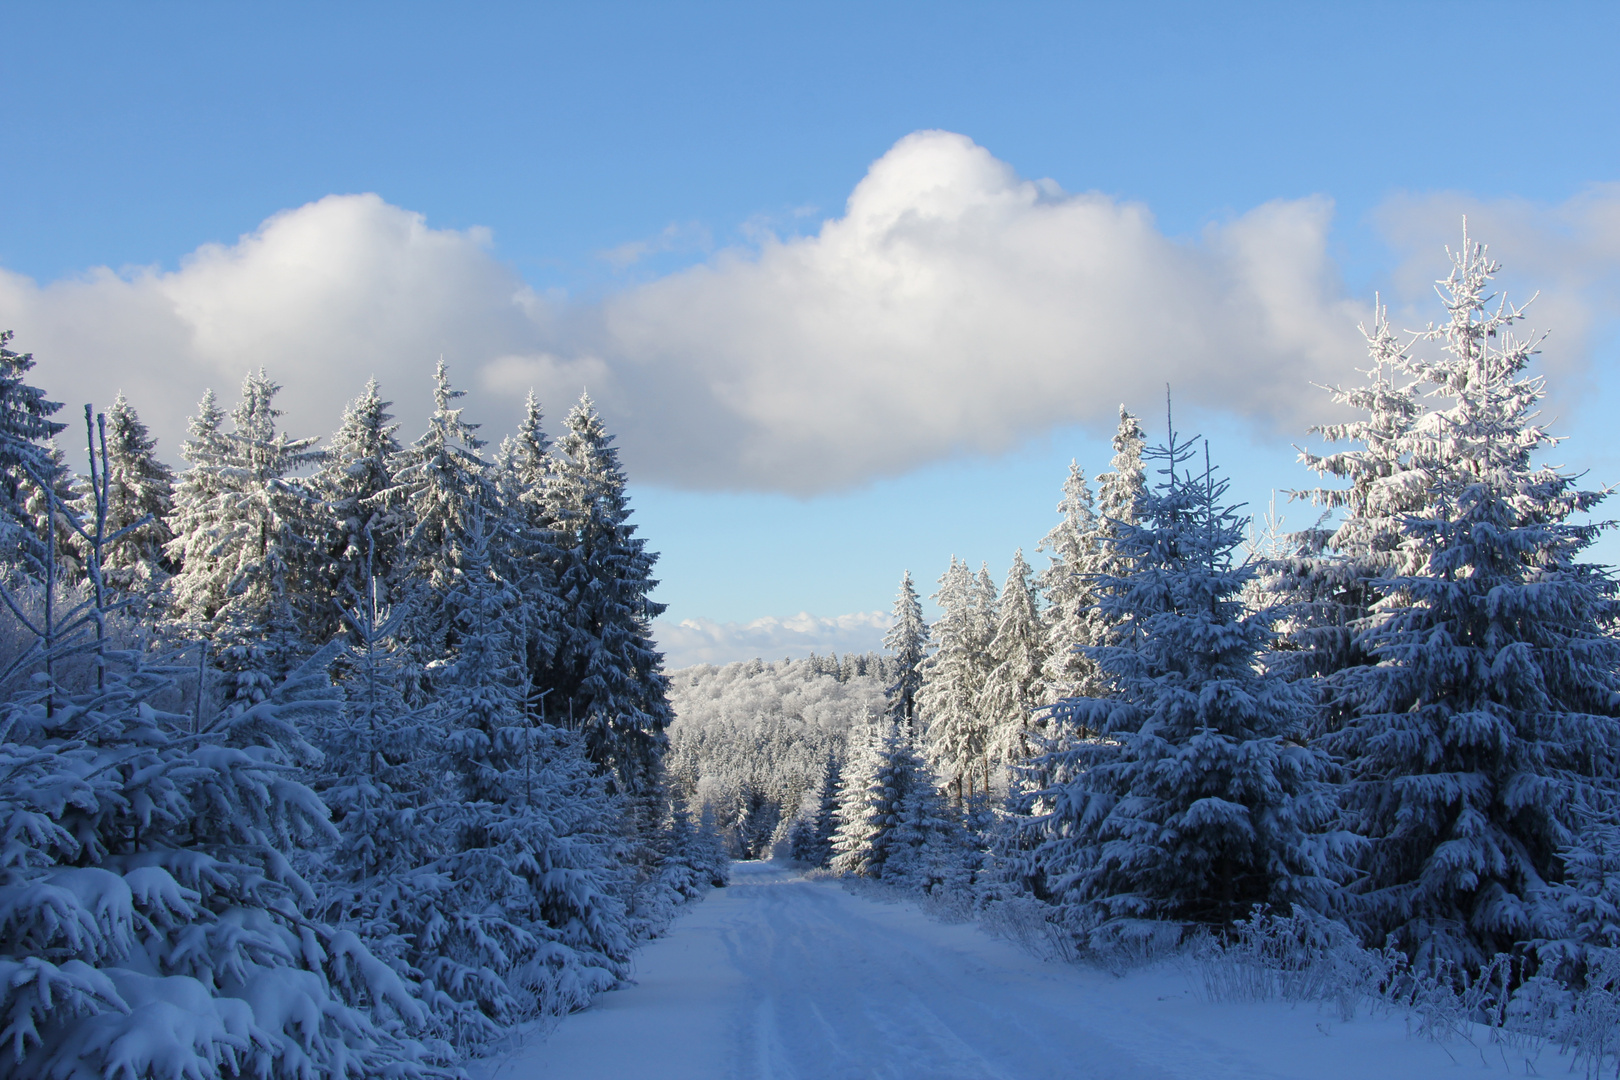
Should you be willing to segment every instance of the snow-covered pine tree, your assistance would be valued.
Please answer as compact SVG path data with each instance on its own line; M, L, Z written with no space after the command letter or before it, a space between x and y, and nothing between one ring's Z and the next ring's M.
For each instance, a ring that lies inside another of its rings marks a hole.
M1401 517L1402 555L1417 564L1376 581L1381 597L1360 644L1378 662L1346 672L1354 713L1326 742L1346 760L1353 780L1345 795L1355 828L1370 842L1355 912L1374 941L1390 938L1413 954L1473 963L1529 939L1554 937L1560 920L1544 889L1564 873L1560 853L1577 839L1576 808L1611 799L1620 762L1620 642L1611 634L1617 616L1616 585L1605 568L1579 560L1603 526L1569 520L1599 503L1604 493L1579 490L1575 478L1534 461L1555 440L1535 420L1543 381L1525 374L1536 344L1514 335L1523 310L1504 301L1491 308L1490 281L1498 267L1466 233L1449 277L1440 283L1449 319L1421 336L1442 346L1437 359L1408 359L1400 365L1445 405L1419 418L1399 439L1410 469L1429 478L1426 506Z
M102 569L106 586L144 608L169 577L174 566L164 549L174 537L166 522L174 507L174 473L156 455L156 441L121 392L105 414L103 427L96 435L106 443L106 526L110 536L146 518L146 523L132 529L107 551ZM95 492L85 491L75 508L82 519L95 520Z
M943 799L929 770L919 761L911 779L910 790L900 799L896 824L888 840L882 875L887 883L926 894L965 890L970 885L978 859L964 824L962 809Z
M397 596L406 603L409 617L400 634L421 672L444 671L443 663L456 654L460 643L445 598L460 583L461 559L475 534L481 536L487 522L499 515L499 493L490 469L480 453L484 442L454 403L466 394L452 386L442 357L434 372L434 409L424 433L390 460L395 484L383 498L411 523L398 552L395 573ZM419 685L408 689L407 698L414 701L433 688Z
M444 601L458 651L441 702L450 761L458 777L460 800L450 812L457 839L439 864L455 880L460 897L451 926L460 939L446 951L469 966L486 966L502 975L511 998L493 1003L492 1018L502 1022L542 1013L554 1015L577 1009L625 976L631 944L623 901L615 894L613 859L618 842L617 809L583 755L580 737L534 720L524 712L521 629L513 613L519 596L493 572L483 532L475 527L458 559L458 571Z
M319 538L312 587L316 595L309 611L312 638L321 642L344 629L346 612L372 604L371 591L380 582L386 590L395 583L395 562L407 527L399 505L389 501L388 494L394 486L394 464L401 449L389 409L393 403L382 399L374 377L346 408L338 431L334 434L310 485L315 496L324 504L324 534Z
M838 826L833 838L832 869L842 874L882 878L892 849L893 834L900 824L902 803L919 784L933 785L932 776L915 749L911 732L891 717L867 721L865 725L851 732L849 751L841 774L837 814Z
M988 649L991 668L979 696L978 709L990 733L989 750L993 763L1001 769L1024 762L1031 750L1035 708L1045 703L1042 673L1046 659L1046 629L1038 611L1028 565L1021 549L1017 550L998 604L999 622Z
M6 606L61 657L86 651L95 658L77 683L53 680L48 659L35 677L19 682L8 672L0 714L0 831L8 840L0 881L0 1021L6 1033L7 1074L18 1078L254 1075L287 1079L422 1075L421 1048L407 1032L422 1025L425 1014L411 987L353 937L311 917L312 893L288 862L293 850L326 832L326 807L291 774L291 759L304 751L293 730L301 714L321 709L321 672L302 668L248 710L217 716L169 713L157 705L172 684L157 659L108 639L107 592L97 589L53 626L36 624L8 589ZM92 584L100 579L107 549L126 538L108 530L107 457L91 468L97 489L90 523L57 506L85 545Z
M790 858L811 866L822 867L829 865L833 854L832 843L837 823L838 794L841 769L841 763L835 754L829 752L819 782L807 797L789 835Z
M57 470L47 443L66 426L50 419L62 406L45 398L44 391L25 382L35 363L32 354L20 354L7 347L14 335L10 330L0 331L0 550L16 553L6 560L16 559L15 569L42 577L44 553L34 518L26 504L42 483L48 484Z
M163 592L172 633L184 637L202 637L210 642L215 664L226 674L226 694L240 710L259 702L309 651L303 599L319 526L319 506L296 473L319 460L314 438L293 439L278 431L274 398L281 388L259 371L244 378L241 401L231 414L233 431L221 431L221 415L210 392L204 398L182 451L192 466L180 478L170 525L174 535L165 552L180 565Z
M1055 722L1102 734L1060 746L1038 764L1052 783L1031 799L1042 841L1031 855L1042 889L1063 906L1077 931L1106 934L1113 923L1145 918L1226 923L1245 915L1254 903L1320 902L1343 872L1336 838L1324 832L1333 811L1323 754L1293 742L1308 705L1298 687L1258 670L1257 657L1270 641L1265 621L1244 611L1240 595L1252 569L1231 564L1243 531L1234 509L1221 504L1227 482L1218 480L1193 441L1178 438L1172 426L1166 443L1147 453L1164 463L1161 482L1138 495L1134 525L1116 519L1113 558L1129 571L1098 578L1099 601L1126 643L1087 649L1109 679L1108 697L1067 699L1052 710Z
M1257 583L1279 631L1277 650L1268 660L1273 669L1293 679L1318 678L1318 729L1331 731L1342 725L1350 705L1340 672L1375 662L1360 644L1360 635L1374 615L1379 580L1416 569L1422 560L1401 529L1404 515L1420 512L1429 501L1429 483L1420 463L1411 460L1410 433L1423 410L1410 358L1388 323L1386 308L1375 303L1372 325L1362 327L1371 362L1366 385L1332 390L1333 401L1364 414L1355 420L1313 428L1326 442L1350 445L1321 455L1302 450L1300 460L1320 475L1348 481L1348 488L1319 488L1291 493L1342 515L1336 528L1317 527L1281 537L1286 550L1263 563Z
M700 898L711 888L726 885L726 861L711 828L707 837L701 826L694 826L686 802L676 793L669 797L668 819L662 842L665 854L659 874L659 882L679 898L677 902Z
M626 478L609 434L588 395L584 395L564 420L564 431L553 449L554 469L544 489L557 552L556 583L561 603L555 652L545 683L554 691L547 705L584 732L590 759L611 773L619 790L642 791L653 783L667 739L663 731L671 718L661 656L652 640L650 622L666 609L649 597L658 582L650 576L657 557L635 533L626 492Z
M988 790L988 758L992 735L980 709L980 697L990 670L990 643L995 633L993 585L989 599L966 564L953 556L949 567L939 580L939 588L934 597L942 613L930 628L933 650L924 666L923 683L917 698L924 733L923 740L931 767L947 784L958 804L973 794L977 780L982 780L979 790Z
M929 640L929 629L924 619L919 598L908 570L904 574L894 607L892 623L884 638L884 646L892 654L897 670L895 680L889 688L889 714L892 720L910 732L915 732L917 715L917 696L923 681L923 666L926 659Z
M1071 696L1095 696L1102 684L1100 672L1083 651L1084 646L1102 643L1103 627L1092 593L1092 576L1099 571L1099 529L1105 524L1096 514L1094 498L1084 473L1073 461L1063 487L1063 497L1057 507L1060 519L1039 545L1038 550L1049 552L1050 564L1038 575L1038 588L1046 603L1047 623L1046 657L1042 674L1047 703Z
M543 431L543 415L538 401L531 390L526 400L524 417L515 436L504 439L497 463L504 512L496 557L502 575L514 584L521 596L522 627L531 709L544 706L538 695L546 693L557 644L557 627L561 604L557 583L560 554L555 543L556 522L552 519L547 490L552 468L549 441Z
M1121 526L1135 525L1138 501L1146 486L1146 473L1142 458L1146 444L1139 419L1121 406L1118 426L1112 441L1114 451L1110 471L1098 476L1097 512L1100 520L1098 542L1099 572L1118 575L1128 571L1125 554L1114 541L1120 536Z

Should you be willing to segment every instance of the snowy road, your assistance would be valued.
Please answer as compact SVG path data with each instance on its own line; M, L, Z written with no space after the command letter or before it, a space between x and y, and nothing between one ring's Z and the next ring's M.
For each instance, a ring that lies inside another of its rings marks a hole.
M565 1020L551 1036L486 1065L483 1080L880 1080L1036 1080L1059 1077L1104 1080L1264 1080L1508 1075L1496 1046L1437 1045L1408 1037L1399 1017L1363 1017L1346 1024L1304 1005L1209 1005L1198 1000L1184 975L1169 969L1118 978L1085 968L1043 963L973 927L934 923L910 904L886 904L850 895L834 882L810 881L778 865L747 863L735 865L732 886L714 892L638 956L637 984L603 996L591 1009ZM1565 1068L1549 1056L1538 1063L1541 1072ZM1510 1072L1526 1074L1522 1060Z

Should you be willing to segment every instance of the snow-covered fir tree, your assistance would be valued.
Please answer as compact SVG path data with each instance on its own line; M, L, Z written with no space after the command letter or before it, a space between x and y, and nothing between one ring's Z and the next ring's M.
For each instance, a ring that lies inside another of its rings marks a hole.
M584 732L590 759L611 773L620 790L644 791L655 779L657 761L667 742L664 730L671 718L661 657L652 641L650 624L665 608L649 597L658 582L651 575L656 558L631 523L624 471L601 418L587 394L570 411L553 452L553 472L545 487L548 518L552 524L557 563L555 578L560 605L555 650L546 683L555 690L547 705Z
M14 335L10 330L0 331L0 543L20 554L19 569L40 575L43 571L44 552L33 514L27 508L29 498L37 493L40 483L48 484L57 471L47 443L66 427L51 418L62 406L46 399L44 391L25 382L35 363L32 354L19 353L7 347Z
M1037 609L1035 593L1030 580L1031 571L1020 550L1016 552L999 600L997 628L988 648L991 667L979 698L978 708L990 733L989 753L998 771L1026 760L1032 746L1033 711L1044 702L1042 675L1046 659L1046 628Z
M108 536L130 529L106 554L102 572L107 586L142 603L151 600L170 576L175 565L164 550L174 536L166 522L174 507L174 472L156 456L156 441L123 394L119 393L96 430L98 444L104 438L106 453L105 499ZM96 493L85 491L76 507L82 519L94 520Z
M1111 443L1114 451L1110 471L1098 475L1097 513L1100 518L1098 544L1099 572L1117 575L1128 568L1124 560L1128 557L1114 541L1121 533L1121 527L1136 524L1138 501L1147 483L1143 456L1146 443L1139 419L1121 406L1119 422Z
M548 488L553 466L540 405L532 391L527 398L517 434L503 441L497 464L503 510L500 539L495 553L503 575L520 591L526 676L530 689L530 707L543 711L558 640L557 626L561 604L556 577L561 563Z
M1324 756L1293 741L1305 720L1308 701L1298 687L1258 670L1257 659L1271 637L1263 619L1245 611L1239 597L1252 570L1231 562L1243 528L1234 510L1221 502L1227 484L1216 478L1194 441L1179 439L1172 427L1166 443L1148 453L1163 464L1160 482L1138 495L1133 524L1117 521L1113 556L1128 572L1098 578L1099 601L1126 643L1088 648L1109 681L1107 697L1067 699L1052 711L1055 722L1102 736L1073 739L1038 763L1050 785L1029 800L1040 841L1030 859L1040 889L1057 900L1080 933L1107 933L1120 920L1159 919L1229 922L1246 914L1254 903L1321 902L1344 873L1341 844L1327 830L1333 811Z
M971 883L979 859L965 827L962 808L941 797L934 778L919 760L911 779L910 789L900 800L896 823L888 841L882 876L886 883L927 894L964 891Z
M400 634L424 671L455 655L461 643L445 597L462 583L468 550L500 511L499 495L491 470L480 452L485 443L455 404L466 393L453 387L442 357L434 372L434 409L423 434L391 459L394 483L384 497L410 524L401 544L396 563L397 594L406 604L410 619ZM432 688L418 688L411 690L414 698Z
M789 854L791 859L817 867L829 866L833 855L833 839L837 824L838 793L841 773L841 761L829 751L817 786L805 798L789 834Z
M836 831L832 843L834 854L831 865L837 873L881 878L893 849L894 835L902 820L902 804L919 785L933 786L932 775L915 749L911 730L889 717L871 720L855 732L840 776Z
M1037 548L1049 553L1050 563L1038 576L1038 589L1045 601L1047 614L1046 653L1042 675L1047 703L1069 696L1095 696L1101 686L1100 671L1084 652L1083 647L1102 643L1103 628L1092 590L1093 575L1101 571L1099 531L1105 522L1096 514L1094 497L1085 475L1074 461L1063 486L1063 497L1057 507L1060 519Z
M1419 380L1439 403L1398 437L1407 470L1428 478L1426 506L1399 518L1401 556L1375 585L1380 596L1359 644L1377 663L1347 671L1352 714L1326 742L1346 760L1352 777L1345 801L1369 848L1353 911L1373 940L1391 939L1414 954L1474 963L1526 940L1555 937L1561 920L1544 889L1564 872L1562 855L1578 838L1577 808L1607 801L1620 765L1620 644L1612 634L1617 614L1614 583L1606 569L1580 560L1602 526L1570 520L1598 503L1604 493L1582 491L1573 477L1535 460L1554 440L1535 420L1543 382L1525 373L1536 348L1513 332L1523 311L1488 294L1496 265L1467 234L1441 287L1449 318L1422 336L1441 350L1433 359L1399 358L1402 374Z
M1342 516L1336 526L1318 526L1279 538L1284 551L1272 553L1256 581L1279 630L1278 649L1270 659L1273 669L1293 679L1317 678L1319 730L1341 727L1351 703L1344 688L1350 669L1375 662L1361 644L1361 634L1373 616L1381 579L1418 568L1422 559L1400 527L1405 515L1420 512L1430 499L1429 482L1421 464L1411 457L1411 430L1423 410L1409 356L1389 325L1384 307L1375 304L1373 324L1362 327L1371 362L1366 385L1332 390L1333 401L1363 414L1354 420L1312 428L1327 442L1348 444L1324 454L1301 451L1301 461L1322 476L1348 481L1348 487L1320 487L1295 494Z
M934 596L942 614L930 628L933 650L925 664L917 705L923 722L923 741L931 768L945 781L957 803L989 789L992 732L979 705L991 666L990 644L995 634L997 599L992 585L987 591L965 563L953 556Z
M232 430L225 431L211 392L203 399L182 453L191 464L177 487L166 554L180 566L163 591L172 631L182 637L201 637L211 643L215 663L226 675L228 695L236 708L249 708L302 659L310 645L305 633L305 583L315 550L311 538L319 532L319 506L296 473L320 459L313 437L293 439L276 429L281 411L272 404L280 388L260 370L244 378L239 405L231 412Z
M157 704L172 687L158 660L107 638L111 612L91 599L56 626L29 624L61 654L90 650L97 660L77 684L52 678L48 661L36 677L0 687L0 830L7 839L0 888L6 899L0 938L0 1013L6 1030L6 1073L20 1078L256 1075L275 1078L407 1076L430 1072L410 1031L423 1028L426 1014L410 983L375 958L356 938L312 917L313 893L288 862L293 851L326 833L326 808L290 771L308 752L295 731L301 719L325 710L319 672L302 667L249 709L218 714L169 712ZM106 485L100 485L92 522L78 522L93 581L100 579L108 544ZM27 606L8 593L8 607L20 617Z
M443 599L457 651L440 704L450 764L456 770L458 799L449 810L454 839L439 864L455 883L458 896L450 924L460 939L445 950L454 960L498 973L505 996L481 1004L502 1024L538 1014L571 1012L624 977L631 944L622 901L613 888L613 859L618 841L616 808L583 756L578 736L526 716L519 689L524 685L520 627L514 615L517 593L493 573L485 540L476 528L461 556L460 571Z
M376 379L369 380L358 398L350 402L311 482L312 493L323 503L322 523L325 527L315 554L315 578L311 586L318 600L310 605L311 637L323 641L343 629L345 612L370 604L374 585L381 581L385 588L395 583L395 564L406 527L400 504L387 496L394 487L394 464L401 449L389 411L393 403L382 399Z
M884 638L884 645L891 655L898 672L889 690L889 714L892 720L909 731L915 731L917 715L917 696L922 686L924 665L929 641L929 631L910 573L906 570L894 606L892 623Z

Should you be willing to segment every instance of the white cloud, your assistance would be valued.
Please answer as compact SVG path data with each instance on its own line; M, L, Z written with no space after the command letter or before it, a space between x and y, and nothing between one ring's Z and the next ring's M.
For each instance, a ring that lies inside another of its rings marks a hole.
M922 131L903 139L871 167L842 212L811 234L722 251L697 266L588 302L537 294L492 253L488 232L441 230L373 195L333 196L277 215L234 244L203 246L174 269L101 270L45 285L0 270L0 321L41 358L40 381L73 406L124 389L172 451L202 387L213 384L227 401L245 370L262 365L282 384L293 433L327 432L368 375L378 375L412 437L428 408L428 372L442 352L489 432L507 431L531 385L557 416L587 385L610 418L636 479L688 487L813 492L835 489L960 453L997 453L1062 423L1110 427L1117 403L1154 411L1167 381L1182 398L1296 433L1326 405L1311 384L1347 378L1363 352L1355 329L1371 298L1345 299L1327 244L1332 205L1319 198L1270 203L1185 241L1164 236L1144 206L1028 180L962 135ZM1555 209L1500 203L1478 208L1479 228L1526 278L1559 287L1541 306L1567 346L1556 362L1578 368L1585 338L1620 265L1620 191L1604 188ZM1434 267L1437 251L1430 234L1450 237L1462 199L1399 202L1384 215L1392 237ZM611 255L627 262L697 236L684 226Z
M369 375L375 374L398 403L410 436L419 430L429 406L429 374L440 353L462 364L463 381L471 381L466 365L532 349L545 327L547 307L507 268L490 256L487 231L431 230L422 219L372 195L334 196L276 215L232 246L207 245L188 255L174 272L143 267L117 274L102 267L76 279L41 285L0 270L0 324L17 330L17 346L36 353L41 384L74 407L88 400L104 406L121 387L159 436L171 457L201 390L213 385L228 404L245 371L262 366L286 389L279 400L296 435L330 431Z
M1401 196L1388 201L1378 212L1379 226L1401 258L1393 278L1400 296L1408 301L1408 328L1434 320L1439 312L1430 286L1446 265L1436 257L1444 244L1456 248L1461 240L1460 220L1466 215L1471 236L1485 242L1505 267L1497 282L1508 299L1521 304L1540 292L1527 311L1526 325L1550 331L1543 344L1539 368L1551 376L1548 385L1552 411L1568 415L1589 399L1592 339L1620 316L1620 183L1595 185L1562 203L1544 204L1522 199L1481 199L1453 192Z
M671 671L701 663L721 664L756 658L766 659L799 658L815 654L879 651L891 618L882 611L823 617L802 613L786 618L766 617L747 622L721 623L697 617L676 622L657 620L653 625L658 646L665 654L665 668Z

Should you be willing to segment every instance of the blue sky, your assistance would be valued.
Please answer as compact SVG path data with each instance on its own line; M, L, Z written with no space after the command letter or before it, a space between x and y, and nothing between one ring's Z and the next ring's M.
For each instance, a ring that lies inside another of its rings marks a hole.
M954 552L1002 573L1015 546L1031 549L1047 528L1069 458L1098 471L1118 398L1156 419L1164 380L1185 388L1186 426L1207 432L1241 499L1306 483L1289 447L1321 407L1306 386L1354 366L1355 326L1378 289L1408 327L1435 317L1427 292L1465 211L1500 260L1510 295L1535 293L1566 464L1620 482L1620 437L1612 433L1620 256L1620 77L1613 62L1620 14L1611 4L1217 4L327 5L0 5L7 66L0 106L0 317L39 358L41 381L72 404L123 387L170 447L202 384L230 394L245 367L262 363L287 385L288 422L301 433L330 430L338 408L376 370L412 436L425 408L427 370L442 351L469 388L469 415L499 434L530 383L557 417L587 382L622 437L643 530L663 554L661 598L703 632L664 631L677 659L864 645L877 631L854 614L887 608L902 568L929 584ZM806 612L821 621L734 626Z

